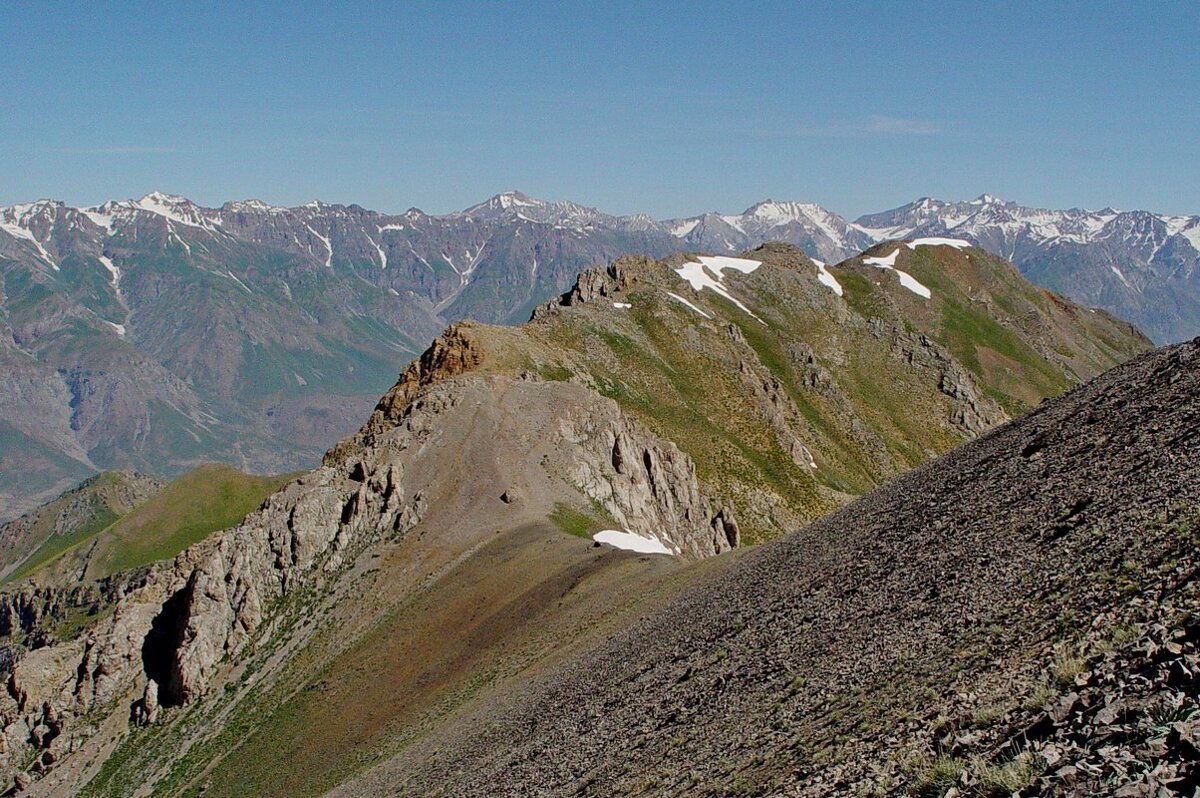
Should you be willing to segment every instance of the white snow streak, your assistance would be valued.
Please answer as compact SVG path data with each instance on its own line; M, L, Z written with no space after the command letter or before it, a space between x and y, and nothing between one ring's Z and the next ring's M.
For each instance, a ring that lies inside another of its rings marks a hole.
M327 249L327 256L324 266L331 268L333 251L331 246L330 239L320 234L305 222L305 226L310 233L321 240Z
M386 269L388 265L388 260L386 254L380 245L368 237L378 253L380 260L382 269Z
M833 275L827 269L827 264L821 261L815 259L811 259L818 269L818 281L830 288L837 296L843 296L844 292L842 287Z
M224 273L233 280L240 286L248 293L253 294L253 292L248 286L229 270Z
M970 242L960 239L936 237L928 237L926 238L919 238L907 243L907 247L911 250L915 250L919 246L948 246L960 249L971 247Z
M642 553L671 555L675 553L660 541L654 538L646 538L632 532L616 530L604 530L593 535L593 540L621 549Z
M1110 265L1111 270L1126 287L1132 290L1136 290L1131 284L1119 268L1114 265Z
M668 291L667 294L672 298L688 307L700 315L707 319L713 318L707 313L686 299L674 293Z
M727 299L749 315L764 324L762 320L740 301L730 294L722 282L722 271L728 268L744 273L752 273L762 264L758 261L722 256L700 256L697 262L689 262L674 270L698 292L708 288Z
M59 270L59 267L51 257L40 241L35 237L31 231L17 224L6 222L0 222L0 228L14 237L25 240L31 243L43 259L55 270Z
M865 258L863 264L893 271L898 275L901 285L914 293L927 299L931 298L930 290L906 272L895 268L895 263L900 250L896 249L889 256Z

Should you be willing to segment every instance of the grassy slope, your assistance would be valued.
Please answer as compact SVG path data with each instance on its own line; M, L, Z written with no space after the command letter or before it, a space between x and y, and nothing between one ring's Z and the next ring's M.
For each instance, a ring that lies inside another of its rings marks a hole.
M29 524L23 531L19 539L11 541L0 554L0 566L15 568L0 581L7 582L17 581L77 544L94 536L112 524L132 509L122 489L129 484L129 476L119 472L105 472L33 511Z
M74 580L83 568L86 579L94 579L170 557L214 532L235 525L289 479L291 475L273 476L248 475L224 465L205 465L192 470L168 484L154 497L119 518L113 517L104 525L90 524L68 536L55 536L42 545L9 580L13 581L33 574L38 581Z
M972 372L984 394L1015 415L1120 361L1148 345L1125 325L1054 300L1022 279L1010 265L976 251L966 254L948 247L904 248L899 264L933 288L933 300L925 300L900 287L893 276L855 260L832 268L847 292L842 300L815 281L816 268L797 251L774 248L753 254L766 264L750 276L726 274L726 284L767 323L761 323L710 291L695 294L662 264L646 264L618 299L633 306L619 310L603 299L565 309L546 322L511 330L472 327L488 356L482 368L504 372L528 371L550 380L580 379L621 404L661 437L675 442L691 456L707 489L736 506L747 542L775 537L780 529L804 522L965 440L965 434L950 423L950 398L940 391L937 372L911 365L891 343L891 329L926 335ZM773 379L795 409L782 408L787 424L816 458L816 471L797 464L785 449L752 386ZM834 386L814 387L808 350L831 378ZM666 295L667 290L683 294L715 318L708 321Z
M268 496L291 479L292 475L266 476L249 475L224 465L205 465L193 470L169 484L154 498L110 527L98 541L87 571L87 578L97 578L151 562L172 557L180 551L216 531L236 525Z

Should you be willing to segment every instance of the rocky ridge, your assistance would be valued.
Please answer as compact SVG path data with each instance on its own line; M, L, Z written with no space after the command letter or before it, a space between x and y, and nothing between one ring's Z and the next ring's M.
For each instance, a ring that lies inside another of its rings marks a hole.
M101 469L134 469L171 477L203 461L218 459L243 470L276 473L313 465L327 448L352 431L395 377L395 361L417 355L447 323L467 318L506 323L524 322L534 307L570 287L579 271L632 252L658 257L689 249L731 254L771 240L788 241L824 263L840 262L874 243L885 228L867 230L810 203L764 201L739 214L712 214L663 222L641 215L617 216L569 202L548 202L510 191L460 212L383 214L354 206L315 202L287 209L251 199L207 209L183 197L155 192L138 199L118 200L83 209L48 199L0 208L0 442L0 517L14 517ZM1006 218L991 227L964 225L952 233L1016 261L1028 277L1072 297L1129 315L1161 339L1183 336L1194 308L1194 218L1133 214L1106 223L1107 233L1077 240L1066 233L1011 249ZM920 234L934 227L898 223L888 227ZM991 202L973 209L1007 213L1004 203Z
M1025 400L984 369L968 368L961 339L947 338L938 313L964 304L955 282L934 283L940 269L960 270L972 280L977 318L999 325L992 307L1043 323L1009 326L1007 375L1025 367L1050 378L1048 392L1145 345L1135 332L1113 320L1046 297L977 252L907 250L898 263L938 289L928 301L858 261L828 270L847 285L845 299L821 282L819 269L795 248L772 244L750 254L761 267L724 283L745 306L709 291L690 292L689 308L671 295L686 289L678 271L688 260L631 258L581 275L577 285L519 329L466 322L453 326L408 368L358 433L330 451L319 469L288 484L234 529L215 534L166 563L154 565L119 595L111 611L74 636L37 635L38 647L16 652L11 668L12 702L0 704L9 748L6 768L34 794L70 794L91 780L133 722L183 724L178 706L220 708L206 697L267 682L318 632L320 613L352 579L368 573L380 544L423 540L454 563L520 525L583 515L587 529L620 528L656 540L686 561L704 561L769 528L763 518L811 518L847 499L853 469L835 458L858 445L866 487L972 435L971 423L986 423L986 390L1019 407ZM860 375L889 389L870 398L855 388ZM1038 355L1038 343L1062 351L1053 362ZM58 732L33 734L52 715ZM1066 324L1073 336L1044 338ZM185 755L171 750L156 768ZM158 770L137 779L165 778Z
M531 428L507 422L503 434L542 441L535 452L511 451L523 464L502 473L525 474L555 488L537 484L496 485L492 501L545 501L545 495L593 501L620 527L658 539L685 557L704 558L737 545L738 527L728 506L713 510L696 482L694 464L672 444L660 442L613 402L576 385L460 374L462 350L452 330L403 378L396 392L412 397L385 430L376 423L369 444L343 446L318 469L288 484L242 523L184 551L173 562L149 568L98 597L90 586L65 596L49 589L7 594L0 615L29 635L29 649L13 649L8 669L9 696L0 699L8 775L33 756L32 770L15 774L26 785L93 738L98 720L90 709L118 702L111 718L125 714L138 723L154 723L162 709L195 702L237 659L251 641L280 633L280 608L292 596L320 591L373 542L407 535L429 511L431 499L469 488L473 495L488 485L461 485L425 451L445 445L448 428L473 429L482 413L496 423L498 417L526 416ZM113 606L111 620L101 619L84 638L57 640L46 620L92 604ZM303 643L303 634L286 638L290 647ZM53 734L38 731L53 717Z

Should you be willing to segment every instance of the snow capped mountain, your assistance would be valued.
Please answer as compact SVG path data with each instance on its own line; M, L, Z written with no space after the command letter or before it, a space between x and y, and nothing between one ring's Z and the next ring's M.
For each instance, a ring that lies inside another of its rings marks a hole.
M0 256L24 258L48 271L57 270L69 251L81 251L121 267L119 250L141 251L151 244L198 254L220 239L266 247L327 269L349 266L386 291L427 296L434 311L452 318L469 315L489 320L520 320L537 300L560 289L578 269L626 251L660 255L676 250L734 255L774 239L794 244L819 261L836 264L881 240L940 236L962 238L1013 261L1028 278L1084 303L1105 308L1138 324L1160 342L1179 340L1200 333L1200 217L1134 211L1032 208L988 194L964 201L946 201L929 197L852 222L814 203L767 199L737 214L709 213L661 222L645 214L613 215L572 201L548 201L510 190L458 212L435 216L413 208L398 216L318 201L288 209L251 198L208 209L182 196L159 192L79 209L49 199L0 209ZM238 269L214 264L217 273L236 273ZM523 300L503 299L519 287ZM494 288L469 287L483 279Z
M666 229L689 246L700 250L739 252L769 240L778 240L796 244L812 257L829 262L837 262L866 248L874 242L873 238L841 217L816 204L788 201L782 202L769 199L754 205L737 215L706 214L699 216L665 222Z
M1095 211L1078 209L1054 210L1026 207L985 194L973 200L962 202L946 202L927 197L893 210L861 217L855 224L877 240L952 233L971 237L978 241L992 240L1014 243L1021 239L1044 244L1063 242L1082 244L1118 242L1125 246L1147 251L1151 259L1173 236L1180 236L1200 252L1200 216L1169 216L1140 211L1121 212L1111 208Z
M986 194L966 202L948 202L926 197L890 211L860 217L855 224L877 239L954 235L1011 260L1029 279L1086 304L1104 308L1135 323L1159 342L1184 340L1200 333L1200 217L1157 214L1141 211L1030 208Z
M518 191L509 191L494 196L463 211L461 215L480 220L496 220L501 219L527 221L571 227L581 227L598 224L616 226L620 225L620 218L603 213L596 209L568 201L551 202L530 197Z

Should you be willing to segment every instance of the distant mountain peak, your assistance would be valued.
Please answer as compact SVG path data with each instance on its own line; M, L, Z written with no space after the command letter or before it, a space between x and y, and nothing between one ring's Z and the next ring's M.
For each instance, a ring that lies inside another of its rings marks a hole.
M497 194L482 202L467 208L462 213L468 216L479 216L491 213L503 213L522 208L543 208L552 204L545 201L531 197L518 190L511 190Z
M151 191L136 201L138 204L144 207L163 205L169 206L188 205L196 205L189 199L181 195L176 195L158 191Z

